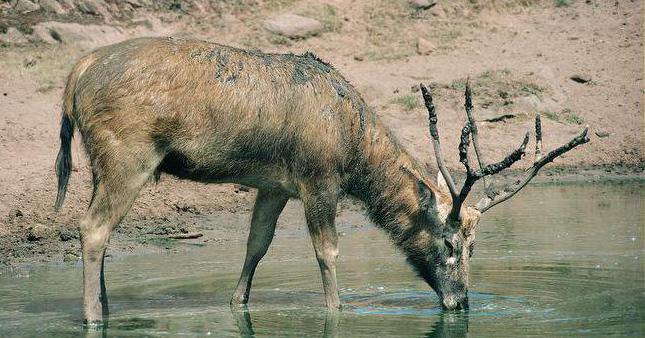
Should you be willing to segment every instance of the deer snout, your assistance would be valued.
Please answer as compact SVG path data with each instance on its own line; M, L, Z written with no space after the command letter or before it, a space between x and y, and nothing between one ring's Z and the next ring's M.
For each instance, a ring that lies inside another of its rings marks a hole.
M468 304L468 300L467 296L461 297L453 295L448 295L450 296L445 296L442 301L443 308L446 310L467 310L469 305Z

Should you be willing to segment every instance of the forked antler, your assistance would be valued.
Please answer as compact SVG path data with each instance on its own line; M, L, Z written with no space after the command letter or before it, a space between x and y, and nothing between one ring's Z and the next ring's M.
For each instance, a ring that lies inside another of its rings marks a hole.
M482 157L479 147L477 128L472 113L472 94L469 83L467 80L465 94L465 106L467 117L467 121L461 132L461 138L459 147L460 161L466 169L466 179L458 192L452 177L446 167L442 157L439 137L437 127L437 116L430 91L422 83L420 86L426 108L429 114L429 128L438 167L446 182L452 198L453 204L448 217L454 220L459 220L461 207L472 187L479 180L486 176L493 175L509 167L522 158L529 140L529 133L527 132L521 145L510 154L500 161L492 164L486 165ZM513 196L527 184L538 172L544 166L559 156L581 144L589 142L587 135L588 128L584 129L580 134L569 142L555 149L542 158L541 148L542 142L541 117L537 114L535 122L536 144L534 165L527 170L525 176L509 186L505 187L501 193L492 192L484 180L487 195L476 204L475 208L482 213ZM473 169L470 164L468 154L471 138L474 144L479 170Z

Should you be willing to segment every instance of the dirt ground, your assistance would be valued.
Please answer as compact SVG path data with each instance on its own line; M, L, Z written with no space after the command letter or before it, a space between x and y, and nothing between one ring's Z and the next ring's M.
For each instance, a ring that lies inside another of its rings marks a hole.
M592 141L560 158L543 173L540 180L598 180L620 177L643 177L644 162L643 143L643 1L550 1L514 0L496 1L442 1L427 9L417 9L405 0L336 0L220 1L138 1L116 2L92 1L94 11L63 6L64 12L52 14L41 9L27 13L18 11L14 1L0 1L0 118L0 265L42 261L76 261L80 254L77 225L90 199L91 176L81 149L74 143L75 170L70 180L66 203L61 213L53 213L56 185L53 163L57 154L61 98L65 77L77 59L94 48L136 36L163 35L194 37L249 49L301 53L310 50L331 63L349 79L410 152L433 168L434 162L427 129L427 116L418 92L418 82L429 84L435 92L442 143L451 170L461 171L457 154L458 134L466 118L463 112L463 90L466 77L473 82L475 113L480 121L480 137L486 159L499 159L519 144L536 113L543 115L544 149L551 149L570 139L588 124ZM110 252L117 253L177 249L176 241L200 245L244 239L248 230L248 215L253 203L254 191L235 185L205 185L162 176L160 183L146 186L111 240ZM262 26L265 20L284 13L293 13L317 19L324 28L319 34L306 38L292 39L269 32ZM304 220L297 202L290 203L278 228L303 228ZM353 218L361 204L343 201L341 222L364 225L368 221ZM8 39L9 32L20 32L22 39ZM530 165L531 154L518 167ZM63 27L49 24L53 21L68 23ZM172 238L201 236L193 239ZM73 5L79 1L60 2Z

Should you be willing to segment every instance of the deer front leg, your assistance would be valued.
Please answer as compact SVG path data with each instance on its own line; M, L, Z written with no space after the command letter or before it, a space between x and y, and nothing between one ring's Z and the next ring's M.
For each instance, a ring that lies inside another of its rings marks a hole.
M251 226L247 243L247 250L246 257L242 272L235 291L231 300L231 305L247 304L252 283L252 279L256 268L259 262L266 253L273 239L276 224L279 216L288 200L288 196L279 191L266 190L260 189L257 195L251 222Z
M306 191L300 194L304 204L307 223L316 256L321 272L327 307L331 310L336 310L340 309L340 302L336 277L336 261L338 254L338 238L335 226L335 217L337 205L338 193L336 186L332 185L331 186L317 189L313 191Z

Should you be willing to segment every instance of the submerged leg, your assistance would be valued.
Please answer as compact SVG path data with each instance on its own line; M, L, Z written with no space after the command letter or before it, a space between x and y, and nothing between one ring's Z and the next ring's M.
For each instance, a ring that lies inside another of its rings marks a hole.
M128 211L142 184L134 186L126 187L118 194L108 194L103 183L99 183L90 208L80 223L80 229L83 263L84 289L84 321L90 325L97 325L107 318L108 312L108 304L105 284L104 263L104 256L110 233Z
M93 197L89 209L80 221L80 232L83 261L84 295L83 306L85 323L92 326L100 325L108 316L108 302L105 284L104 261L104 255L111 231L115 228L128 211L143 185L148 181L150 176L161 160L161 156L157 155L152 151L146 152L131 144L127 151L120 151L116 149L109 154L120 154L118 161L110 160L104 158L96 160L93 166L95 180ZM132 154L131 150L137 151Z
M327 307L331 310L335 310L340 309L340 303L336 277L336 261L338 254L338 237L335 225L335 219L338 196L338 189L332 184L326 187L318 188L312 191L304 191L301 195L304 204L307 223L316 256L321 272Z
M231 300L231 304L246 304L248 301L252 280L256 267L267 251L272 241L274 235L276 223L281 212L288 201L288 197L279 191L271 190L264 190L260 189L257 195L251 222L251 227L247 243L247 250L246 257L242 272L235 291Z

